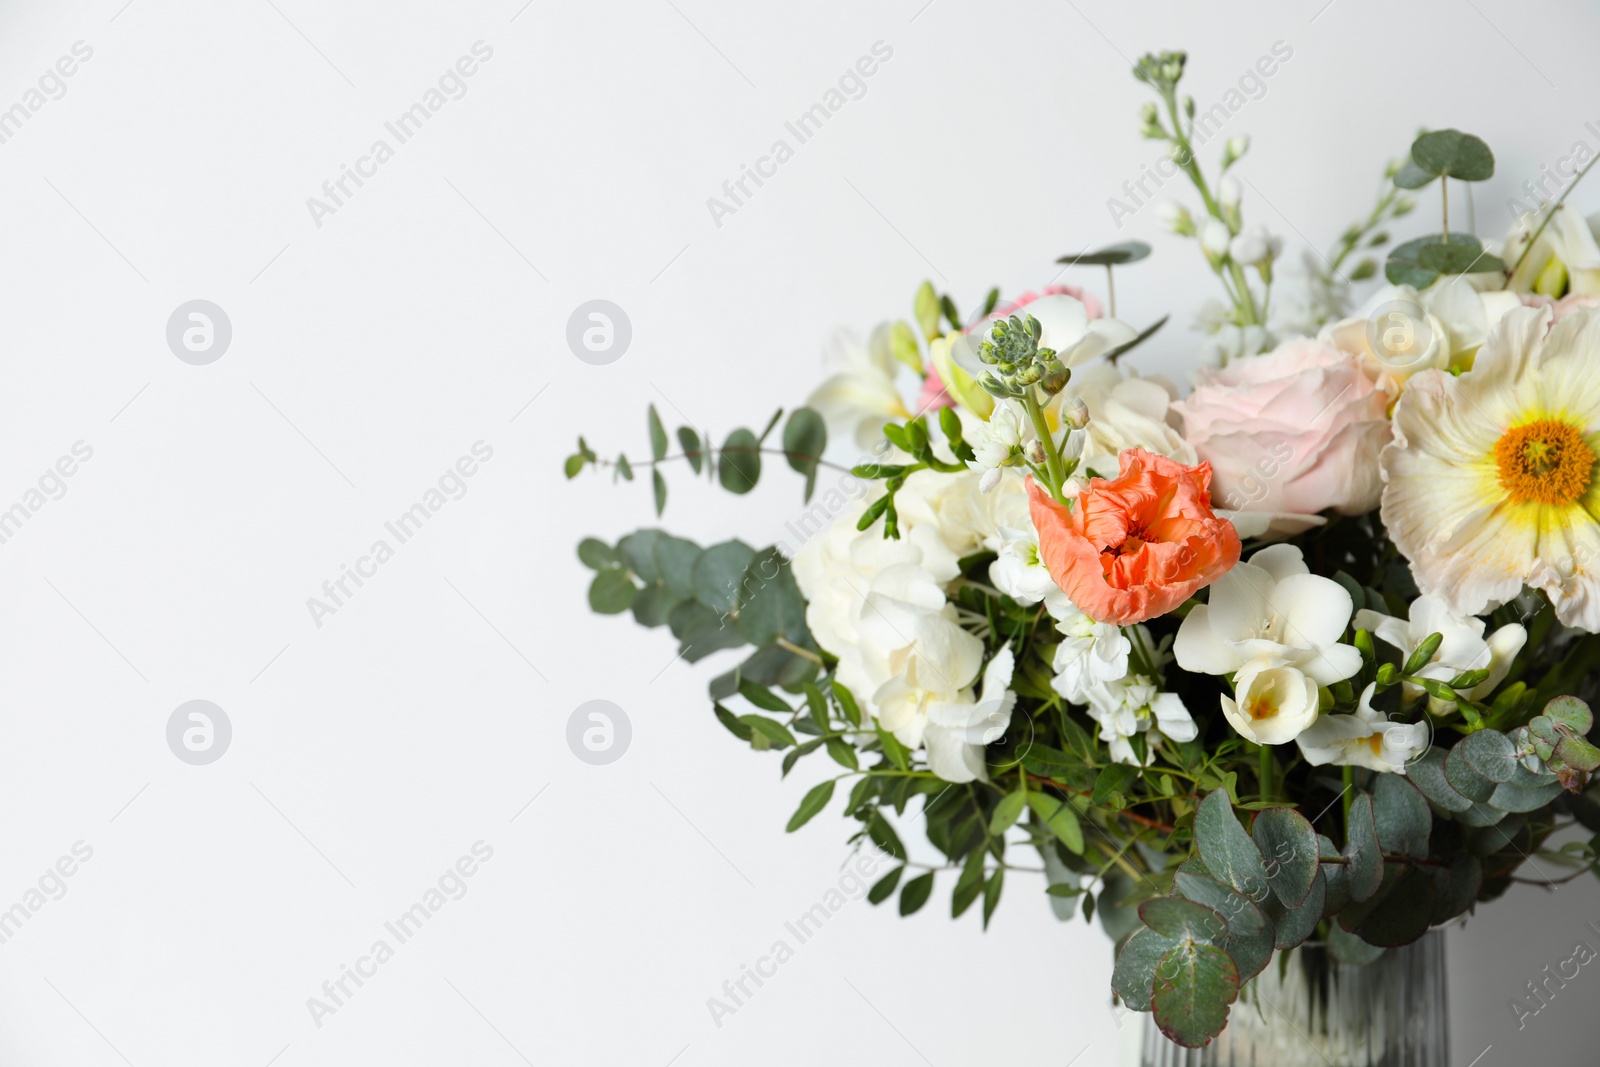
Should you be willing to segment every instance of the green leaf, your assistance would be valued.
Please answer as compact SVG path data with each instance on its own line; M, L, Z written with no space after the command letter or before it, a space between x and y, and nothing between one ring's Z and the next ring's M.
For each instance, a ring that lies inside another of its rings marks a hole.
M898 884L905 867L901 866L894 868L886 875L877 881L870 889L867 896L869 903L875 906L892 895Z
M1430 235L1406 242L1392 249L1385 265L1385 276L1393 284L1408 284L1420 289L1426 288L1439 278L1442 273L1477 273L1504 269L1504 264L1498 258L1483 252L1480 240L1472 234L1451 233L1447 242L1441 235Z
M1059 257L1056 262L1061 264L1110 266L1121 265L1136 262L1148 257L1151 253L1151 246L1139 240L1115 244L1089 253Z
M930 282L925 280L916 291L913 304L914 316L926 339L931 340L940 334L940 303L938 295Z
M760 478L761 464L758 439L749 429L739 428L730 433L724 442L718 458L718 477L723 488L736 494L744 494L754 488Z
M1442 924L1462 914L1475 903L1482 885L1482 864L1478 857L1469 853L1461 853L1452 859L1448 868L1431 868L1434 881L1434 909L1432 919L1434 925Z
M650 404L647 409L647 420L653 460L659 462L666 456L669 440L654 405Z
M695 431L687 427L682 427L677 430L677 436L682 450L696 475L702 472L704 461L704 455L700 438Z
M930 871L907 882L901 892L899 903L899 913L902 917L911 915L920 909L927 901L933 889L934 873Z
M910 758L908 750L893 734L877 725L876 730L880 745L885 755L896 769L903 771L908 770L910 766Z
M766 687L749 680L741 680L738 687L738 692L755 707L768 711L790 713L794 710L789 704Z
M1402 675L1415 675L1430 663L1443 641L1443 633L1435 632L1424 639L1406 660L1401 670Z
M1221 882L1207 876L1179 872L1174 879L1175 889L1187 899L1210 908L1224 918L1227 929L1226 936L1220 943L1233 959L1242 979L1246 981L1262 970L1270 960L1274 945L1272 924L1268 916L1261 908Z
M1201 1048L1219 1034L1226 1025L1229 1006L1238 994L1240 975L1233 961L1220 947L1196 942L1183 942L1168 951L1157 966L1151 1000L1156 1024L1171 1041L1188 1048Z
M780 637L803 647L811 642L805 619L806 604L794 578L789 562L775 546L756 554L747 568L741 587L745 596L737 617L738 630L750 643L759 647L771 645Z
M781 776L786 778L799 759L816 750L821 744L821 740L812 740L793 748L786 754L782 763Z
M739 540L730 540L706 548L695 561L691 575L691 582L695 598L711 611L721 616L730 615L738 609L743 592L742 585L747 570L755 555L754 550Z
M791 413L783 433L783 446L789 466L806 477L804 500L809 502L813 493L820 459L826 447L827 436L825 423L818 413L807 407L799 407Z
M619 453L616 463L616 469L618 474L625 480L632 481L634 477L632 467L626 455Z
M986 851L981 848L975 848L968 856L961 873L952 891L952 918L959 918L973 902L982 888Z
M1408 159L1406 163L1394 177L1393 181L1396 186L1403 189L1412 190L1423 187L1436 179L1437 175L1429 172Z
M582 454L573 454L566 458L563 465L564 475L568 480L572 480L581 472L587 461Z
M663 513L667 497L667 485L663 476L658 469L652 469L652 480L655 510L658 517Z
M638 590L626 572L620 569L607 569L597 573L589 588L588 598L591 609L598 614L619 614L629 609Z
M1358 923L1353 931L1366 943L1386 947L1396 947L1416 941L1430 928L1435 907L1435 883L1431 872L1419 867L1406 866L1389 876L1394 884ZM1339 920L1342 926L1347 913L1342 913Z
M1372 963L1382 956L1385 950L1381 947L1370 945L1355 935L1347 932L1336 923L1330 925L1328 943L1329 953L1342 963L1360 966Z
M1407 777L1433 804L1447 811L1457 813L1468 810L1472 805L1472 801L1458 792L1450 783L1445 774L1445 753L1438 749L1430 749L1407 766Z
M831 798L834 790L834 780L828 779L813 787L805 796L786 826L787 832L794 832L806 823L825 807Z
M835 679L830 686L833 697L838 703L844 717L851 726L859 728L862 722L861 712L859 706L850 690Z
M1324 915L1327 901L1327 880L1324 869L1319 867L1311 889L1306 898L1298 907L1289 909L1277 918L1274 933L1274 947L1283 951L1298 946L1313 934Z
M698 545L686 539L663 533L655 538L652 547L656 576L676 598L682 599L693 595L692 571L702 552Z
M1003 888L1005 867L997 867L992 874L985 885L983 896L983 926L986 930L991 917L998 905Z
M1398 854L1417 859L1428 858L1432 818L1426 799L1404 776L1396 774L1379 774L1374 785L1373 800L1373 819L1379 844L1385 853Z
M797 741L788 728L774 720L755 714L747 714L739 717L739 721L752 729L754 733L766 737L777 748L796 746Z
M1477 137L1451 128L1422 134L1412 143L1411 160L1421 170L1433 175L1473 182L1486 180L1494 174L1494 157L1487 144Z
M1261 900L1271 890L1261 852L1237 820L1226 789L1216 789L1202 800L1195 818L1195 838L1203 861L1213 875L1233 886L1239 892L1251 900Z
M1106 806L1112 795L1126 793L1131 785L1138 777L1137 769L1126 764L1114 763L1106 766L1097 775L1091 796L1091 803L1096 806Z
M1178 896L1154 897L1139 906L1139 915L1144 924L1157 933L1176 941L1193 940L1222 943L1228 932L1228 922L1216 909Z
M1348 819L1346 847L1342 853L1348 861L1347 867L1351 897L1356 902L1366 901L1377 892L1383 879L1384 867L1372 812L1372 797L1363 793L1357 796L1351 806Z
M743 741L748 742L753 739L753 732L750 727L741 722L733 713L719 703L715 703L713 708L717 718L734 736Z
M1550 700L1541 711L1542 715L1556 723L1565 726L1578 736L1586 736L1593 725L1593 715L1587 704L1577 696L1563 695Z
M1019 789L1006 794L996 805L992 813L989 826L991 836L1001 836L1016 823L1027 801L1027 794Z
M1111 985L1125 1005L1136 1011L1151 1011L1151 999L1156 971L1162 959L1178 943L1147 928L1142 927L1134 932L1117 955Z
M859 763L854 747L839 738L829 738L826 742L827 752L834 761L849 770L854 771L859 770Z
M905 859L907 852L894 828L882 814L874 809L867 821L867 829L869 837L880 850L896 859Z
M619 565L620 560L615 550L605 543L592 537L582 539L578 546L578 556L584 565L596 571Z
M652 583L639 590L631 605L635 620L639 625L647 627L657 627L668 624L671 612L680 600L671 594L662 583Z
M693 663L716 651L738 647L746 642L734 626L726 625L724 619L695 600L682 600L673 607L668 616L668 625L682 647L680 653L687 662ZM736 690L730 687L729 694Z
M1252 826L1252 837L1264 860L1268 880L1274 893L1287 908L1297 908L1311 891L1318 868L1318 845L1312 825L1298 811L1285 807L1273 807L1259 811Z
M662 535L662 531L654 529L642 529L627 535L620 539L617 545L618 553L631 571L644 582L654 582L661 577L657 567L654 549L656 540Z
M1030 791L1027 796L1029 806L1039 818L1071 853L1082 855L1084 848L1083 832L1076 813L1070 804L1043 793Z
M1458 756L1479 775L1493 783L1501 783L1510 781L1519 765L1514 744L1507 735L1491 729L1482 729L1466 735L1452 750L1447 758L1446 773L1450 773L1450 762ZM1480 797L1472 797L1476 800L1487 799Z

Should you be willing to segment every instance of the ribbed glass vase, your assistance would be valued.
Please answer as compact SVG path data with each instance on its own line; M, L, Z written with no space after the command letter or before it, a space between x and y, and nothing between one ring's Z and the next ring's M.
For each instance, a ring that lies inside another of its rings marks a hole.
M1449 1052L1444 937L1438 930L1410 945L1387 951L1373 963L1357 966L1337 962L1321 944L1309 943L1289 952L1285 967L1278 957L1240 992L1223 1033L1203 1050L1184 1049L1165 1038L1146 1014L1141 1067L1448 1067Z

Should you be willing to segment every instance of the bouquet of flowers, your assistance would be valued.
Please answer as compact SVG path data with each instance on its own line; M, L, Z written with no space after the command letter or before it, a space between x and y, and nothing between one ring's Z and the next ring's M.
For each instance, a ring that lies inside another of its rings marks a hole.
M1132 370L1123 357L1155 332L1116 319L1113 276L1152 251L1134 242L1060 260L1105 270L1105 298L1061 284L1003 301L993 290L971 318L924 282L909 320L881 324L803 406L721 440L648 417L650 461L600 457L582 438L565 471L606 468L626 482L647 470L661 512L673 463L744 494L777 458L803 478L806 513L786 528L796 541L757 550L736 539L705 547L653 528L580 545L594 609L670 630L686 660L748 646L748 656L710 684L714 714L741 744L782 754L782 773L819 751L833 764L788 822L792 832L839 799L856 832L899 861L868 894L912 914L947 880L956 917L978 902L986 925L1012 872L1032 871L1060 915L1098 916L1118 948L1113 991L1180 1045L1200 1047L1221 1033L1238 992L1274 955L1314 938L1351 963L1410 942L1521 881L1565 880L1596 869L1595 841L1558 832L1575 824L1600 832L1600 806L1586 791L1600 755L1589 739L1600 642L1600 260L1595 229L1552 191L1499 246L1449 228L1449 185L1490 178L1495 159L1482 139L1451 129L1423 133L1385 173L1375 206L1324 256L1286 264L1279 239L1243 222L1237 166L1250 144L1235 136L1210 174L1198 159L1194 100L1179 93L1183 53L1144 56L1134 73L1158 98L1142 111L1144 135L1169 147L1164 177L1187 176L1201 208L1170 207L1166 228L1195 243L1226 297L1206 310L1190 389ZM1442 200L1442 227L1392 248L1382 266L1367 257L1433 182ZM911 863L896 825L920 796L920 825L939 862ZM1388 283L1352 313L1354 286L1380 272ZM830 462L827 445L842 440L860 451L852 464ZM1516 874L1534 856L1541 879Z

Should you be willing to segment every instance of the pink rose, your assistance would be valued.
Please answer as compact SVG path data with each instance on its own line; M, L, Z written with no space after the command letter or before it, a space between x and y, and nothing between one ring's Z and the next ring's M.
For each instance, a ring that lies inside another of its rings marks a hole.
M1361 514L1378 506L1382 486L1378 454L1391 437L1387 395L1357 358L1313 338L1287 340L1270 353L1235 359L1222 369L1198 371L1192 395L1172 406L1183 419L1186 438L1214 471L1213 497L1219 507L1237 511L1310 515L1331 508L1345 514Z

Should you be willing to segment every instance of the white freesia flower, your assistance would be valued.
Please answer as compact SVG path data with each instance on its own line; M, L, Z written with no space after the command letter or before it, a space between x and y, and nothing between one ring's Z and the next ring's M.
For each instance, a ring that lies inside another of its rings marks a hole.
M1298 545L1276 544L1257 551L1248 562L1241 562L1211 585L1208 604L1194 607L1179 628L1173 650L1180 667L1197 673L1224 675L1241 671L1247 664L1292 667L1322 686L1353 676L1361 667L1361 655L1354 647L1339 643L1354 610L1350 595L1337 581L1311 574Z
M1051 687L1073 704L1087 704L1096 686L1116 682L1128 674L1131 642L1117 625L1097 622L1069 603L1057 622L1057 628L1064 638L1057 647L1052 664L1055 673Z
M1551 291L1551 281L1540 287L1541 278L1550 279L1551 273L1564 273L1568 291L1582 295L1600 294L1600 243L1595 236L1600 230L1600 214L1586 219L1575 210L1564 207L1556 211L1531 251L1522 260L1506 287L1510 292ZM1509 265L1521 257L1533 227L1517 225L1507 239L1502 257Z
M912 417L895 383L898 365L889 346L889 326L885 323L875 329L867 346L847 333L836 334L828 346L827 361L843 366L816 389L806 403L821 414L832 438L853 440L862 449L870 449L881 440L883 424Z
M1235 675L1235 697L1221 696L1221 705L1225 718L1242 737L1261 745L1277 745L1293 740L1317 719L1320 703L1319 689L1315 680L1295 667L1277 664L1270 660L1256 660L1247 665Z
M1423 594L1409 605L1409 620L1397 619L1366 608L1355 613L1354 626L1369 631L1378 639L1397 649L1403 662L1431 635L1438 632L1443 638L1436 653L1416 675L1446 683L1463 672L1488 669L1489 675L1478 685L1461 691L1470 701L1487 697L1505 678L1527 638L1527 630L1519 623L1507 623L1485 639L1485 622L1478 617L1456 615L1441 597ZM1430 709L1439 715L1455 711L1455 703L1430 698ZM1408 702L1423 696L1421 687L1407 681L1403 691Z
M935 700L929 704L924 738L929 768L945 781L960 783L987 778L983 747L1001 737L1009 724L1017 695L1008 689L1014 670L1014 657L1010 647L1004 647L992 658L984 671L981 692L975 696L969 688L954 700Z
M946 605L941 611L914 616L907 642L888 656L888 679L871 695L878 721L909 749L921 748L933 706L961 701L961 692L975 681L983 664L984 643L956 624L954 607Z
M1065 595L1050 574L1039 554L1038 536L1032 524L1016 527L1001 527L1000 532L1001 542L994 562L990 564L989 575L991 582L998 591L1023 604L1033 604L1058 597L1065 601Z
M1135 338L1138 332L1118 319L1106 318L1090 319L1087 307L1076 298L1063 294L1039 297L1015 312L1024 321L1031 314L1041 325L1038 347L1053 349L1064 366L1073 367L1086 363ZM995 317L952 339L950 357L960 367L975 378L980 378L989 371L978 355L978 347L988 339Z
M1171 692L1161 692L1144 674L1097 684L1088 692L1088 714L1099 726L1099 738L1106 743L1112 760L1138 766L1139 761L1130 742L1132 737L1142 734L1146 738L1148 764L1151 752L1160 746L1164 738L1179 742L1193 740L1199 731L1180 697Z
M1427 748L1429 739L1427 723L1406 724L1389 721L1387 716L1370 707L1375 686L1371 683L1364 689L1354 715L1325 715L1298 735L1297 742L1307 762L1316 766L1331 764L1359 766L1380 772L1404 774L1407 763Z

